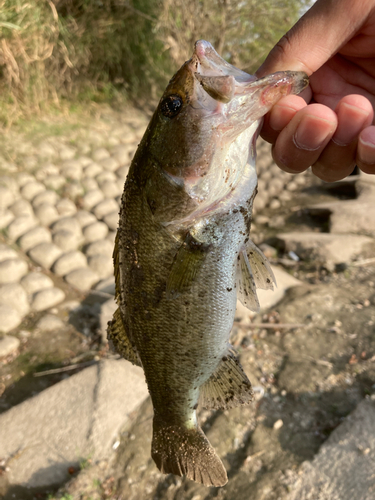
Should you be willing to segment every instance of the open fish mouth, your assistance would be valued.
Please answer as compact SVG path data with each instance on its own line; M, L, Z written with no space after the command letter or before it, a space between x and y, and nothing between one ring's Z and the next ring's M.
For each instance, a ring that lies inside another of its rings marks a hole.
M243 71L228 63L218 54L210 43L204 40L198 40L195 45L195 49L189 65L192 72L206 93L216 101L225 104L230 103L234 100L243 106L248 96L257 93L258 107L262 108L273 105L276 99L289 94L299 94L308 84L308 77L305 73L289 71L278 72L260 79ZM226 107L226 113L237 112L236 106L233 102L232 105ZM245 109L241 110L243 121ZM252 116L253 121L260 117Z

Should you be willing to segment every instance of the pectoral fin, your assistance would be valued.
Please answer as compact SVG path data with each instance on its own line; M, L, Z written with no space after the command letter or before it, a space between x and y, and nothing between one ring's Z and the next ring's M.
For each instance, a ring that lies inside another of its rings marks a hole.
M169 299L174 298L178 296L189 288L195 279L205 259L210 246L209 244L200 242L193 237L188 233L184 242L178 250L174 260L170 274L167 281L166 294Z
M123 323L120 310L121 309L117 308L113 316L112 321L108 322L107 335L108 340L112 342L115 349L123 358L138 366L142 366L137 353L131 343L126 333Z
M256 291L256 285L248 259L246 252L244 250L239 253L237 264L237 285L238 297L242 304L249 309L256 312L259 311L260 307Z
M218 367L214 373L200 389L200 402L204 407L212 409L226 409L231 408L248 403L253 400L253 393L250 381L244 372L234 350L229 349L227 354L223 357Z
M261 250L249 239L245 249L252 272L256 287L256 288L268 290L269 289L274 290L273 284L277 285L276 284L276 280L274 274L270 265L267 259Z
M240 253L238 257L237 270L237 278L238 298L246 307L253 311L258 312L260 307L256 291L257 288L262 289L269 289L273 290L273 284L276 284L276 279L269 263L264 255L259 248L258 249L250 239L245 248Z

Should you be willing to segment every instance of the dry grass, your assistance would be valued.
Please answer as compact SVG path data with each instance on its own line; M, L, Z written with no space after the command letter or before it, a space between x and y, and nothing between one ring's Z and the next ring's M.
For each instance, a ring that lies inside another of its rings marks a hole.
M44 111L71 105L71 103L108 102L121 98L140 99L142 103L154 102L168 79L179 64L190 56L194 40L201 38L209 39L221 53L234 64L254 69L279 37L297 19L299 7L305 0L246 0L240 3L231 0L0 0L0 123L8 125L22 117L32 116Z

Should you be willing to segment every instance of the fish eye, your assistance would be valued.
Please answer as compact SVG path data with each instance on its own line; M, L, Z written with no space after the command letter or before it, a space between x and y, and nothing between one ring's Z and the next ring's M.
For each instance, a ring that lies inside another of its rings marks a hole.
M179 95L171 94L162 101L161 106L161 112L165 117L172 118L176 116L181 111L183 102L181 97Z

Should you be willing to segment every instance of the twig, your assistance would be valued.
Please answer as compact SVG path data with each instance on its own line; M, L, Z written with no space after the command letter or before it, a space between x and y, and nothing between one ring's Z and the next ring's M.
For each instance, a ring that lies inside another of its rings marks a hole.
M356 262L354 262L350 265L353 267L356 267L365 266L369 264L375 264L375 256L374 258L370 258L361 260Z
M92 365L97 363L99 361L93 360L90 361L81 363L78 363L63 367L44 371L35 373L33 375L34 377L38 377L53 374L60 373L72 370L83 367Z
M241 325L241 322L239 322L235 321L236 326L239 326L246 329L260 328L277 329L287 329L302 328L306 328L310 325L303 324L291 323L290 324L286 323L253 323L249 325Z

